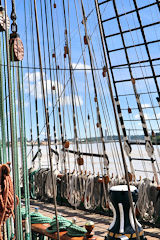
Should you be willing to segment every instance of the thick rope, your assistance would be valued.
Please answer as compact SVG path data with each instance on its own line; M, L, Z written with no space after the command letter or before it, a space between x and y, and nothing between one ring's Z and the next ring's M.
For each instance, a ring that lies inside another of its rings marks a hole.
M1 230L2 224L4 224L8 218L12 216L14 217L14 193L12 180L10 176L10 169L8 165L6 164L2 164L4 165L0 165L0 228ZM18 198L16 195L16 204L18 204ZM2 240L3 239L0 231L0 240Z

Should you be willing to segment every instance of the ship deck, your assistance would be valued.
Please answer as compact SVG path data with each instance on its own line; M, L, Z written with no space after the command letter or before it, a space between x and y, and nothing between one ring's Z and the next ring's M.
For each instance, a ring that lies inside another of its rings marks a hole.
M72 220L74 216L76 219L76 224L84 227L86 221L93 221L95 224L94 233L95 231L95 236L103 237L107 235L107 230L112 220L112 217L110 217L98 214L80 210L76 209L77 210L64 206L58 206L58 213L70 220ZM31 211L33 211L35 207L39 207L39 212L46 216L47 216L52 218L54 214L54 208L52 203L46 203L35 200L31 200ZM144 231L147 238L147 240L156 240L160 239L160 229L158 228L143 226Z

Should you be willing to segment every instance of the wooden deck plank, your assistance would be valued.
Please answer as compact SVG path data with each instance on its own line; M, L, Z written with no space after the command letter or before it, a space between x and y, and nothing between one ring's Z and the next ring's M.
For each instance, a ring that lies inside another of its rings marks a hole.
M90 213L86 211L78 210L77 209L75 210L71 208L64 206L58 206L58 213L70 220L72 220L74 216L76 219L76 224L79 226L84 227L86 222L89 221L93 221L95 224L94 233L95 231L95 236L104 237L107 235L107 230L109 226L112 221L112 218L107 216L102 215L93 213ZM32 201L31 202L31 210L33 211L35 207L39 207L39 212L46 216L51 217L51 219L54 215L54 209L53 204L49 203L45 203L38 201L34 201L36 200ZM150 228L145 226L144 229L145 235L147 239L148 240L159 240L160 238L160 229L158 228Z

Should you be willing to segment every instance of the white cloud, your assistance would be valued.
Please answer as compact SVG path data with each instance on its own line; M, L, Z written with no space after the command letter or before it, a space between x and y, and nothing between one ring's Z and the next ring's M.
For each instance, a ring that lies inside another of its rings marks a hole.
M91 66L86 64L85 66L83 63L77 63L79 64L75 63L72 63L72 68L75 69L83 69L81 70L86 69L89 71L91 71L87 69L91 69Z
M160 113L157 113L156 115L157 119L160 119Z
M29 102L27 101L24 102L24 107L28 107L29 106Z
M40 72L36 72L34 73L26 73L24 77L24 81L26 82L27 80L27 83L29 79L30 84L31 84L35 82L35 78L38 82L40 80L41 76ZM45 74L43 73L44 78L45 76Z
M146 108L151 107L151 105L146 103L145 104L141 104L142 108Z
M65 105L72 105L72 100L71 96L65 96L63 99L62 97L61 104L62 105L64 106ZM75 106L77 106L78 107L83 105L83 100L81 96L74 96L74 102Z
M25 84L25 90L24 90L27 95L29 93L28 80L28 76L29 78L30 84L30 88L31 96L35 96L35 78L36 76L37 87L36 85L37 97L39 99L43 98L42 97L42 92L41 77L40 72L35 72L37 73L26 73L24 78ZM59 89L59 94L61 94L63 90L63 85L60 83L56 84L58 83L55 81L53 82L52 80L52 87L55 86L55 90L51 90L51 82L48 78L47 80L44 73L43 72L44 80L44 85L45 93L47 88L48 95L51 95L51 91L54 93L52 94L58 93L58 87Z
M135 117L135 119L139 120L140 119L140 115L138 114L137 114L133 117ZM145 119L149 119L149 115L145 113L144 116Z

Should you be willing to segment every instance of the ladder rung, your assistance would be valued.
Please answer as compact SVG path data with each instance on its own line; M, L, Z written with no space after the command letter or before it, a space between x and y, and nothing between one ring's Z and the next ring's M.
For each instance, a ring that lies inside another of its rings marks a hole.
M142 172L153 173L153 171L150 171L146 170L148 171L142 170L134 170L137 172ZM160 173L160 172L156 172L159 173Z
M99 5L99 6L104 4L112 0L106 0L97 4Z
M138 158L131 158L131 160L136 160L140 161L138 160L143 161L150 161L151 162L151 159ZM152 161L155 161L154 158Z
M120 17L125 16L132 13L136 12L136 9L129 11L121 14L117 16ZM146 8L150 7L157 4L155 1L154 3L146 5L142 7L138 8L138 10L142 10ZM102 23L105 22L113 20L117 17L115 16L113 17L112 17L102 21Z
M137 47L145 45L144 41L143 43L132 45L126 46L126 49L133 48L133 47ZM113 49L108 51L109 53L118 51L123 50L124 50L123 46L122 48ZM152 41L146 43L149 44L147 45L160 42L160 40L156 40Z
M105 38L113 37L121 34L129 33L133 31L136 31L141 29L141 27L136 27L138 28L133 28L120 32L108 35L105 36ZM155 22L151 24L144 25L143 28L145 28L160 24L160 21L156 22Z

